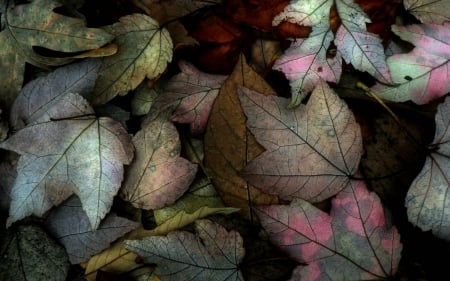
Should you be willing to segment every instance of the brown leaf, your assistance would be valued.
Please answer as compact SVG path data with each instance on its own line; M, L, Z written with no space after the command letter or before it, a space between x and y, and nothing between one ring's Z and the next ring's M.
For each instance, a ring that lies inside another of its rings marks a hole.
M215 185L226 204L235 207L241 208L244 215L248 218L252 218L251 210L251 206L255 204L275 204L277 200L276 196L272 196L262 193L261 191L250 185L241 177L238 174L249 162L263 151L262 147L258 144L253 136L247 129L245 125L245 116L239 102L237 90L237 85L248 87L259 91L268 95L276 95L270 87L265 81L248 66L242 55L234 71L226 81L223 86L213 106L205 136L205 164Z

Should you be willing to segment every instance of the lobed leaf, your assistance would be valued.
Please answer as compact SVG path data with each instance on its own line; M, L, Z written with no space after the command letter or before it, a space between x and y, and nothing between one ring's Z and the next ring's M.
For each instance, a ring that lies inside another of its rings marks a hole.
M241 87L240 96L241 104L247 117L247 126L255 136L258 142L267 150L254 159L240 173L252 184L270 194L275 194L287 200L299 197L312 202L319 202L336 194L348 184L349 177L356 172L362 152L362 142L360 129L352 113L347 106L328 86L325 82L321 81L315 89L307 105L301 105L294 109L288 109L288 100L284 98L271 96L265 96Z
M433 23L440 24L446 21L450 21L450 2L443 0L404 0L403 3L406 10L417 18L424 23Z
M294 200L289 206L277 205L258 207L258 215L262 225L268 233L273 243L297 261L307 265L300 265L294 271L290 280L374 280L385 279L396 274L402 248L399 235L395 227L389 227L390 223L386 220L380 200L376 194L369 192L362 181L351 181L332 201L332 206L330 215L318 209L306 201L299 199Z

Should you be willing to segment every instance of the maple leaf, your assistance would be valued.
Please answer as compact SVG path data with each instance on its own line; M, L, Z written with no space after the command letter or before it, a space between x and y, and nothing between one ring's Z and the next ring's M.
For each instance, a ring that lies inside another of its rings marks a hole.
M402 248L399 235L395 227L389 227L390 222L385 218L382 205L377 195L368 191L363 181L351 181L333 200L330 214L323 212L306 201L299 199L293 200L289 206L277 205L257 207L259 217L262 225L270 235L272 242L298 262L308 264L299 266L293 272L291 280L366 280L385 279L396 274Z
M135 89L145 78L154 79L164 72L168 63L172 60L173 46L170 35L166 29L159 27L158 23L150 17L142 14L133 14L119 18L119 22L103 28L115 36L115 42L119 47L118 52L114 55L102 59L102 63L93 93L92 102L96 104L101 104L105 103L117 95L124 95L129 91Z
M210 74L202 72L197 69L192 65L184 61L179 61L179 67L182 72L174 76L157 88L160 93L155 100L152 106L153 109L145 120L150 120L161 112L167 110L172 112L171 121L181 123L186 123L190 124L190 130L193 135L199 135L204 132L212 107L214 101L218 94L221 87L227 76Z
M84 212L79 198L72 196L67 200L52 211L45 221L45 226L55 238L59 240L62 245L66 248L71 264L77 264L87 261L92 256L107 248L111 242L137 227L140 224L118 216L112 212L108 214L95 231L91 231L90 221Z
M81 96L74 94L68 94L46 110L48 114L22 129L0 144L1 148L15 151L21 155L17 168L17 175L11 194L12 201L7 225L32 214L41 216L53 206L58 205L74 193L79 197L93 229L97 228L101 220L108 212L112 204L113 198L120 186L123 176L123 164L130 164L134 149L127 132L120 124L113 120L105 117L97 119L88 116L94 114L93 110ZM70 118L74 116L87 116L78 118Z
M392 31L404 40L410 42L416 46L413 50L406 54L396 54L387 58L387 63L392 74L394 86L390 86L379 84L375 85L372 89L381 97L388 100L399 102L410 100L418 104L424 104L443 96L450 91L450 87L448 82L450 79L449 61L450 57L450 21L442 25L432 24L418 24L406 26L392 26Z
M197 235L184 231L175 231L170 233L164 237L158 236L148 237L141 240L125 240L125 247L143 257L149 262L159 264L154 273L166 280L244 280L238 268L239 264L244 256L243 240L237 231L228 231L216 223L206 220L196 220L195 225Z
M383 83L391 83L391 78L385 60L384 49L378 36L367 31L366 24L371 22L369 18L361 8L351 0L323 0L319 1L307 0L297 0L288 5L285 10L274 18L273 24L278 25L283 21L287 21L301 25L312 26L313 30L309 38L295 42L275 63L273 68L284 72L291 85L292 98L291 107L298 106L304 97L319 83L320 79L332 82L338 82L341 74L341 56L347 63L351 63L356 69L367 72ZM334 40L338 53L334 58L327 58L327 51L333 38L329 21L331 8L334 3L342 23L337 30Z
M197 165L191 163L187 160L179 156L181 147L176 128L172 123L162 116L161 116L146 124L133 138L133 142L136 149L136 158L130 166L120 194L126 200L132 203L135 207L146 209L158 209L175 202L189 187L196 174Z
M329 87L326 82L321 81L315 89L307 105L302 105L292 110L287 108L288 100L284 98L272 96L264 96L258 93L242 88L239 95L243 109L247 117L247 126L255 136L257 141L267 150L254 159L240 173L252 184L270 194L276 194L282 198L288 200L298 197L315 202L321 201L337 193L347 185L350 176L356 172L362 152L362 142L360 129L352 113L345 103Z
M79 52L96 49L108 43L113 40L113 35L101 29L95 28L87 28L84 21L81 19L64 16L53 11L53 10L62 6L60 2L53 0L35 0L30 3L8 8L1 16L2 27L6 27L0 33L0 65L2 69L8 69L8 75L0 75L0 84L2 87L2 94L1 99L3 103L10 104L13 100L15 95L20 89L22 85L25 62L41 67L61 65L70 62L72 54L67 54L68 57L49 57L38 54L34 48L39 46L54 51L68 53Z
M95 82L100 64L99 60L89 59L83 61L67 65L59 68L47 75L38 78L26 84L17 96L11 108L10 119L11 126L14 131L21 129L27 125L34 122L43 116L48 114L47 110L58 103L69 93L77 93L86 98L90 95L94 87Z
M440 24L450 20L450 2L445 0L404 0L403 2L406 10L413 15L418 18L421 22L428 23L433 23Z
M13 230L9 229L6 233L0 233L0 254L2 258L0 265L0 280L7 280L22 281L33 280L41 280L56 281L65 280L70 266L68 259L63 247L58 244L39 227L35 225L22 225Z
M424 231L432 230L433 234L443 239L450 240L450 217L448 213L448 209L450 205L448 193L450 178L450 165L449 161L450 153L450 137L449 133L450 121L449 117L450 107L450 99L447 97L443 103L439 104L435 118L436 126L436 130L433 142L430 146L432 149L427 157L422 170L411 184L405 200L405 204L407 208L408 220L413 224L420 227Z

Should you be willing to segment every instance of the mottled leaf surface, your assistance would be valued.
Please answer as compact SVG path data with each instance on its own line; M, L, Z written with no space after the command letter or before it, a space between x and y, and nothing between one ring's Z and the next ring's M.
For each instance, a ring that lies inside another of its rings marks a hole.
M121 193L122 198L130 202L137 208L150 209L158 209L173 203L188 189L196 174L197 165L193 164L187 160L179 156L181 147L177 131L174 125L164 117L161 116L146 124L133 138L133 143L136 149L136 158L128 169Z
M450 20L450 2L445 0L404 0L403 2L406 10L417 18L424 23L431 23L440 24Z
M450 57L450 23L441 25L433 24L420 24L405 26L393 26L392 31L398 35L404 40L410 42L416 46L413 50L406 54L397 54L388 58L387 62L391 72L394 86L389 86L378 84L371 88L381 97L388 100L399 102L410 100L418 104L425 104L442 96L450 91L449 83L450 79L449 61Z
M325 213L307 202L300 199L295 200L289 205L277 205L258 207L258 215L263 226L270 235L272 242L298 262L306 264L298 266L292 274L291 280L385 280L396 273L402 248L399 235L395 227L390 227L390 222L386 220L381 202L376 194L368 191L363 181L353 181L332 200L331 214Z
M356 69L367 72L383 83L391 83L391 78L385 59L384 49L380 39L377 35L367 31L366 24L371 22L366 13L352 0L322 0L318 1L308 0L296 0L287 5L283 12L276 16L273 21L273 25L279 25L283 20L305 26L312 26L312 31L307 39L297 39L276 62L273 68L282 71L290 82L291 87L292 99L290 106L294 107L299 105L305 96L322 80L333 82L339 82L342 69L342 57L346 63L351 63ZM331 12L333 5L340 19L340 26L336 32L332 31L330 23ZM332 42L337 46L337 53L333 54L328 51Z
M92 99L92 103L99 104L105 103L118 95L125 95L128 91L133 90L146 78L151 79L156 78L165 71L167 65L172 59L173 47L171 39L167 30L160 27L156 21L150 17L143 14L132 14L120 18L120 21L112 25L103 28L115 36L115 43L119 46L119 50L115 55L103 58L99 72L99 76L96 82Z
M239 101L237 86L244 86L268 95L275 95L274 90L248 65L243 55L236 65L233 72L223 85L214 103L208 123L204 139L205 149L205 164L214 185L217 189L225 203L229 206L241 208L241 212L247 219L252 219L252 206L256 204L272 204L277 203L278 199L276 196L266 194L248 183L239 173L249 162L263 151L260 145L256 142L255 138L245 126L245 116Z
M93 230L97 228L102 218L108 213L123 178L123 165L131 162L134 149L127 132L119 123L109 118L94 118L90 116L70 119L71 116L80 116L80 114L92 114L93 110L81 96L73 94L68 94L60 102L50 109L50 114L20 130L5 141L0 144L1 148L11 150L21 154L17 168L18 174L12 190L8 225L32 214L41 216L53 206L58 205L74 193L80 198ZM50 118L63 118L57 120Z
M160 236L148 237L141 240L128 240L124 242L126 247L130 250L136 253L150 263L156 263L158 266L154 272L164 280L203 280L207 281L214 280L244 280L238 268L239 264L242 260L244 256L243 240L237 231L228 231L216 223L206 220L199 220L195 222L196 230L196 235L183 231L175 231L170 233L164 237Z
M25 61L40 67L59 65L65 64L70 61L70 56L74 53L96 49L108 43L113 40L113 36L102 29L96 28L87 28L83 19L65 16L52 11L62 6L60 2L52 0L35 0L30 3L18 5L12 8L7 9L5 13L1 15L1 21L5 28L0 32L0 65L2 69L8 69L7 74L0 75L0 84L3 90L0 100L9 105L13 100L15 95L20 89L23 79ZM66 53L66 57L49 57L38 54L33 48L39 46L54 51Z
M242 87L239 98L247 118L247 126L255 136L257 141L267 150L251 161L241 173L249 182L268 193L278 195L282 198L288 200L298 197L315 202L321 201L337 193L347 185L350 176L356 172L362 152L362 142L360 129L352 113L344 102L323 81L315 88L308 103L293 109L288 109L289 100L279 97L265 96Z
M140 225L138 223L118 216L112 212L108 214L95 231L91 231L91 228L89 220L82 208L79 198L72 196L50 213L45 222L45 226L50 232L66 248L71 264L77 264L88 261L90 257L109 247L110 243Z
M66 280L70 265L64 248L46 234L44 230L34 225L25 225L9 230L5 233L0 233L0 254L2 258L0 265L0 280L17 281L41 280L56 281L62 281Z
M168 110L172 112L171 120L174 122L190 124L190 130L193 135L198 135L204 132L212 107L221 87L227 76L210 74L202 72L197 69L192 65L182 60L179 64L181 72L170 79L160 87L161 93L156 99L152 107L152 111L147 121L163 110Z
M19 93L13 104L11 109L10 120L11 125L14 130L18 130L48 114L49 109L54 106L69 93L76 93L86 97L90 95L94 87L95 82L100 64L99 60L94 60L90 59L79 62L58 68L46 76L40 77L26 84Z
M443 239L450 240L450 214L449 210L450 202L449 190L450 174L450 165L449 161L450 153L450 99L446 98L444 103L439 104L437 113L435 118L436 126L436 130L433 143L430 147L434 148L427 157L423 168L411 185L405 200L407 209L408 218L410 222L425 231L432 230L433 234Z

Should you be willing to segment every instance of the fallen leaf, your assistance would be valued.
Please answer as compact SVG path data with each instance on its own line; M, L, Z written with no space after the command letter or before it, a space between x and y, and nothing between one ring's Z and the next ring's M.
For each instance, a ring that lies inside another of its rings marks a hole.
M32 214L41 216L53 206L58 205L74 193L79 197L93 229L97 228L102 218L108 213L123 178L123 164L129 164L133 156L134 148L125 129L117 122L109 118L93 118L88 115L93 114L93 110L81 96L73 94L68 94L49 110L49 115L22 129L0 144L1 148L14 151L21 155L17 168L18 174L13 187L11 196L12 200L7 225ZM87 116L72 119L73 116Z
M174 203L189 187L195 176L197 169L197 165L191 163L187 160L179 156L181 148L177 130L172 123L162 116L161 116L150 122L145 124L143 128L134 136L132 140L136 150L136 156L129 168L120 194L123 199L132 203L137 208L148 209L158 209Z
M245 88L241 88L239 95L247 120L247 126L255 136L258 142L267 150L251 161L241 173L250 183L268 193L277 195L281 198L288 200L298 197L313 202L319 202L336 194L348 184L350 178L357 170L362 152L362 142L360 128L356 122L353 114L344 102L329 87L325 82L321 81L314 91L306 105L301 105L294 109L288 109L288 99L272 96L265 96Z
M72 264L77 264L88 261L90 257L109 247L109 244L118 238L137 227L140 224L118 216L112 212L108 214L95 231L91 231L90 221L84 212L80 201L77 197L72 196L50 213L45 222L45 226L49 231L66 249L69 259Z
M171 39L168 31L158 25L156 21L150 17L142 14L134 14L121 17L119 22L103 28L115 36L115 43L119 46L119 50L115 55L103 58L98 77L95 85L92 102L96 104L101 104L105 103L113 98L117 95L126 95L128 91L133 90L146 78L150 79L154 79L164 72L168 64L172 59L173 47Z
M135 93L131 102L131 110L132 114L137 116L141 115L145 115L149 113L150 109L155 101L155 100L158 95L162 90L157 86L161 80L158 80L152 88L151 88L145 83L140 84L135 91Z
M79 62L58 68L54 71L45 76L33 80L25 85L16 98L11 108L10 119L11 127L16 131L21 129L27 125L33 123L44 115L48 115L47 111L58 103L69 93L77 93L86 98L90 95L94 87L95 82L100 64L98 60L90 59Z
M441 24L445 22L450 20L450 2L443 0L404 0L404 5L406 10L417 18L424 23L430 23Z
M281 205L263 206L256 209L262 225L269 234L273 243L297 261L303 264L295 269L290 280L383 280L393 276L396 272L401 255L402 246L399 235L395 227L390 227L390 222L386 220L381 202L375 193L369 192L363 181L353 181L332 200L331 214L323 212L306 201L299 199L294 200L289 206Z
M448 213L449 200L448 193L450 177L450 165L449 161L450 151L450 147L449 142L450 138L449 131L450 121L449 117L450 107L450 99L446 98L444 102L439 104L435 118L436 126L436 130L433 142L430 146L430 150L422 170L417 176L411 185L405 200L405 204L407 209L408 219L412 224L418 226L424 231L432 230L433 234L445 240L450 240L450 217Z
M271 196L264 193L249 184L238 174L249 162L263 151L245 125L245 115L240 105L237 90L237 85L241 85L261 92L268 95L275 95L274 90L255 72L247 64L244 57L242 55L233 72L223 85L213 106L204 138L205 150L205 165L213 183L219 192L226 205L241 208L241 213L247 218L252 219L252 214L251 207L256 204L270 204L278 202L276 196Z
M394 85L392 86L377 84L372 89L382 98L393 101L400 102L411 100L417 104L426 104L447 94L450 90L449 83L450 71L448 66L450 57L450 23L442 25L432 24L426 24L403 26L393 26L392 31L403 39L414 44L416 46L413 50L406 54L397 54L392 56L387 59L387 63L391 72Z
M274 65L274 69L281 70L291 83L292 100L291 107L298 106L306 95L318 84L320 79L332 82L338 82L342 71L341 56L347 63L351 63L355 69L367 72L383 83L391 83L389 69L386 64L384 50L381 40L377 35L367 31L366 24L372 22L366 13L352 0L339 0L333 1L329 0L313 1L296 0L292 2L279 14L273 20L273 25L278 25L283 21L287 21L301 25L312 26L313 30L307 39L297 41L293 43ZM336 24L331 20L335 12L340 24L335 33L331 24ZM335 43L338 52L334 55L328 53L331 42Z
M264 77L271 68L274 63L276 59L281 53L281 47L279 42L275 40L257 39L253 44L251 48L251 57L249 61L249 66L250 65L254 68L256 72L260 74Z
M60 281L66 280L70 265L64 248L51 239L42 229L34 225L23 225L16 228L10 229L7 232L0 235L0 255L2 258L0 265L0 280L20 281L37 280Z
M159 276L164 280L244 280L238 267L244 256L243 240L237 231L228 231L221 226L208 220L198 220L195 222L196 230L196 235L183 231L175 231L170 233L164 237L159 236L149 237L139 240L128 240L124 242L126 248L145 258L146 262L155 263L159 266L155 269L155 274Z
M205 73L200 71L191 64L184 61L179 61L179 66L181 73L177 74L161 85L160 90L161 94L157 96L152 107L154 109L145 120L150 120L156 116L162 111L168 111L172 112L171 121L179 123L185 123L190 124L190 130L192 135L199 135L204 132L212 107L213 103L217 96L221 86L228 76L222 75L217 75Z
M1 97L2 103L10 105L22 85L25 62L41 67L61 65L70 62L73 53L96 49L108 43L113 40L113 36L102 29L94 28L87 28L84 21L78 18L68 17L54 12L54 9L61 7L63 5L57 1L51 0L35 0L30 3L18 5L7 9L6 13L2 14L2 23L5 27L0 34L0 45L2 52L0 55L0 65L2 69L8 69L8 75L0 75L0 84L3 90ZM38 46L53 51L66 53L67 57L51 57L43 56L37 53L33 48Z

